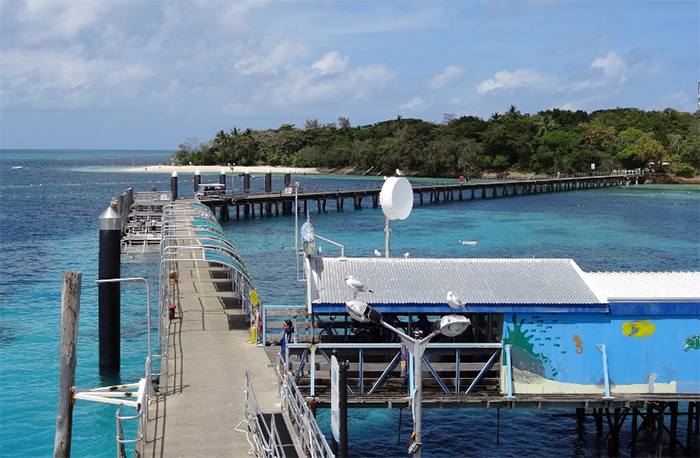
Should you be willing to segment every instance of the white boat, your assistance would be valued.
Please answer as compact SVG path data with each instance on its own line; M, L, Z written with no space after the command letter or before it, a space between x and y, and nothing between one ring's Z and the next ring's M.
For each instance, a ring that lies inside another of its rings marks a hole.
M14 170L24 169L23 168L23 166L12 166L11 168Z

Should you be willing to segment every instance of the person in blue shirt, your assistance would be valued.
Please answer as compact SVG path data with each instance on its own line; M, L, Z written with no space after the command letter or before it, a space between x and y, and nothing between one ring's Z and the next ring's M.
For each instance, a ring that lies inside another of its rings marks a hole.
M282 337L279 344L281 347L280 354L281 352L281 358L280 375L284 377L285 369L288 366L286 358L286 347L289 342L291 342L292 336L294 332L294 328L293 324L290 320L286 320L283 324L283 332Z

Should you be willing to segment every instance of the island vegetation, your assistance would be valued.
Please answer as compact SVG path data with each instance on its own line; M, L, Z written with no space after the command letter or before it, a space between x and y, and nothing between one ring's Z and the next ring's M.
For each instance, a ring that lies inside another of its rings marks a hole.
M441 123L399 117L374 124L352 127L349 119L340 116L337 122L322 124L316 119L307 119L303 129L287 123L275 129L260 130L232 128L228 132L221 130L209 141L202 143L192 140L183 142L173 156L174 162L181 164L208 165L263 165L298 167L314 167L331 171L351 167L356 173L389 174L398 168L409 175L438 177L479 176L485 172L535 173L540 174L589 172L593 163L597 170L646 169L673 173L681 178L695 176L700 168L700 110L692 114L668 108L662 111L645 111L633 108L619 108L592 112L551 109L533 115L521 113L514 105L504 113L495 113L487 120L472 116L445 115Z

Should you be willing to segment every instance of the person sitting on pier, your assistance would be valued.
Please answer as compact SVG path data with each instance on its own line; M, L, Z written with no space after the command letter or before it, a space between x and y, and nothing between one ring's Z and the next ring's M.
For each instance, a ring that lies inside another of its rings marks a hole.
M292 334L294 333L294 328L293 324L291 320L286 320L283 324L283 332L282 337L278 344L281 348L280 352L281 356L280 371L280 375L284 376L285 372L285 368L288 366L288 362L286 358L286 348L287 344L291 341Z
M157 224L155 219L152 218L150 221L150 224L151 232L155 233L157 228Z

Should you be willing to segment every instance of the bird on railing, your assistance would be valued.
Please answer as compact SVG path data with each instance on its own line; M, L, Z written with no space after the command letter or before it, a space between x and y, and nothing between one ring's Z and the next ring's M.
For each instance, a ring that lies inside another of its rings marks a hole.
M377 257L381 257L382 256L381 252L377 249L375 247L374 251L374 255Z

